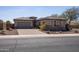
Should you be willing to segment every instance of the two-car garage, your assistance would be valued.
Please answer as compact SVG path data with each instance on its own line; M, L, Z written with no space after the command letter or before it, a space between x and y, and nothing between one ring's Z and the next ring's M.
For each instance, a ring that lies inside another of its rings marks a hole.
M23 22L24 21L15 23L15 27L19 29L24 29L29 28L33 28L33 26L32 21L27 22L29 21L25 22L27 21Z
M14 22L15 28L20 29L27 29L34 28L34 21L35 19L27 17L22 17L14 19Z

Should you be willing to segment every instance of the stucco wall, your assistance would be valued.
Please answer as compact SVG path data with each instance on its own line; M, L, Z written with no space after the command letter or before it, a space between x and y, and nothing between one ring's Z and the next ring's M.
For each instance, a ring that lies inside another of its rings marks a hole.
M58 31L63 30L67 30L65 29L66 21L62 20L42 20L41 23L44 22L47 24L47 30L54 30L52 31L58 30L56 31L60 30Z

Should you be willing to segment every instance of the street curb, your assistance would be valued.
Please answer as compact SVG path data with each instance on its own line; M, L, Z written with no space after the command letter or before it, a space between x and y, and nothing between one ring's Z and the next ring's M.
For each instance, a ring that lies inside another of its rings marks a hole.
M0 36L0 39L7 38L27 38L40 37L68 37L71 36L69 37L74 36L79 36L79 34L42 34L44 35L39 34L41 35L6 35Z

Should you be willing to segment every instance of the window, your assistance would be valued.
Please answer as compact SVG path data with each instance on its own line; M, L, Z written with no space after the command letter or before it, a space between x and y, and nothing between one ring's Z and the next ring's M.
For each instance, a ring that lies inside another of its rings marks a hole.
M56 26L56 21L54 21L54 26Z

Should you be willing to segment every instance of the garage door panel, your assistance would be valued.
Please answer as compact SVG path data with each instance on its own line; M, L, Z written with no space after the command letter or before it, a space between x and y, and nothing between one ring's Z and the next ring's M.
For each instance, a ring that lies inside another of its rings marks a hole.
M30 22L26 22L28 23L19 23L17 24L17 28L32 28L32 26Z

